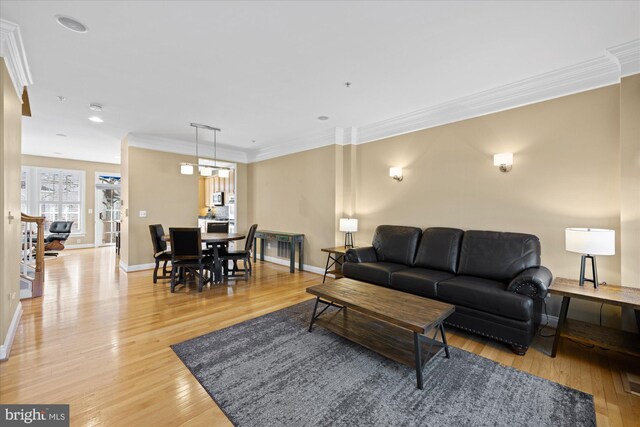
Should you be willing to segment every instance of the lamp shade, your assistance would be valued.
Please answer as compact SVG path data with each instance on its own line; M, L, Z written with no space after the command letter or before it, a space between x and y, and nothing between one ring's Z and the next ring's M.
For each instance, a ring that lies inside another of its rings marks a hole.
M391 167L389 170L389 176L392 177L399 177L403 176L403 171L401 167Z
M219 169L218 172L218 176L221 178L229 178L230 172L230 170L228 169Z
M508 165L512 165L513 163L513 153L500 153L494 155L494 166Z
M180 166L180 168L181 174L186 175L193 175L194 171L194 169L192 165L184 163L183 162Z
M199 166L200 174L200 175L205 177L209 177L213 175L213 169L209 167L205 166Z
M357 232L358 224L358 220L353 218L341 218L339 222L339 231L346 232Z
M615 230L588 228L567 228L565 231L565 247L567 251L583 254L592 255L615 255Z

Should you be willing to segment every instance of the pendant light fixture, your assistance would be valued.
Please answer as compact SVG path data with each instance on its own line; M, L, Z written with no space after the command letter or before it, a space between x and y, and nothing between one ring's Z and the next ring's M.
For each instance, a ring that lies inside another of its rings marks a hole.
M190 126L194 127L196 131L196 158L198 162L197 164L184 162L180 163L180 168L181 174L189 175L193 175L194 171L194 167L197 167L200 175L207 177L214 175L214 171L220 178L228 178L230 173L230 169L226 167L217 166L217 132L221 131L221 129L206 125L194 123L191 123ZM214 148L214 165L200 164L199 151L199 129L213 130L214 134L213 142Z

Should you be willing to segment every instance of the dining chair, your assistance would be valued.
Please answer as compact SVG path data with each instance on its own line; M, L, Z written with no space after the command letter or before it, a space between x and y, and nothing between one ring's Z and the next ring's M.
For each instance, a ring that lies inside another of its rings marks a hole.
M258 226L257 224L253 224L250 228L248 233L247 233L244 250L232 250L224 252L221 257L226 266L227 261L233 261L233 267L231 273L226 277L242 277L247 281L252 273L252 266L251 259L255 234ZM237 264L239 260L243 260L244 268L239 270ZM243 276L238 276L236 272L243 272Z
M229 222L223 223L215 223L209 222L211 223L207 223L207 233L229 233ZM214 243L207 243L206 246L207 247L206 254L209 255L213 255L212 246L213 248ZM219 249L225 249L228 245L228 243L217 243Z
M198 287L198 292L202 292L204 285L211 280L204 275L208 271L210 277L213 270L213 258L203 253L202 248L201 232L200 228L169 228L172 251L171 256L172 267L171 274L171 293L175 292L175 286L184 280L186 286L186 280L187 272L191 272L197 279Z
M171 277L170 275L171 271L167 271L167 263L172 260L171 252L167 250L167 243L162 238L164 235L164 230L162 224L155 224L153 225L149 225L149 229L153 246L155 263L153 274L153 284L157 283L158 278L166 279ZM162 276L158 276L158 270L161 262L163 262L162 271Z
M207 233L228 233L229 231L229 224L228 222L222 223L218 223L210 222L208 223L207 224Z

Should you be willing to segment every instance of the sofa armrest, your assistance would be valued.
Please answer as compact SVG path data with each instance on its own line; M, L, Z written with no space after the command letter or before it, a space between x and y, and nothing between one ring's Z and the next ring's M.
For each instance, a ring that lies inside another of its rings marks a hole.
M345 255L345 261L357 263L362 262L377 262L377 256L374 247L363 247L361 248L352 248L347 251Z
M507 289L508 291L528 296L532 298L537 298L544 299L546 296L553 277L552 274L548 268L541 266L527 269L518 274L510 283Z

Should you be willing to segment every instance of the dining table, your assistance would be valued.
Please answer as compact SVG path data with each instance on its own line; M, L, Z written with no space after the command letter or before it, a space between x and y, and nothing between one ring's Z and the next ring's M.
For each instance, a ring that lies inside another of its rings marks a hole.
M247 235L240 233L201 233L201 241L211 245L213 250L214 266L214 283L220 283L222 280L222 265L219 252L219 244L226 244L230 242L245 239ZM170 234L165 234L161 239L167 242L170 242Z

